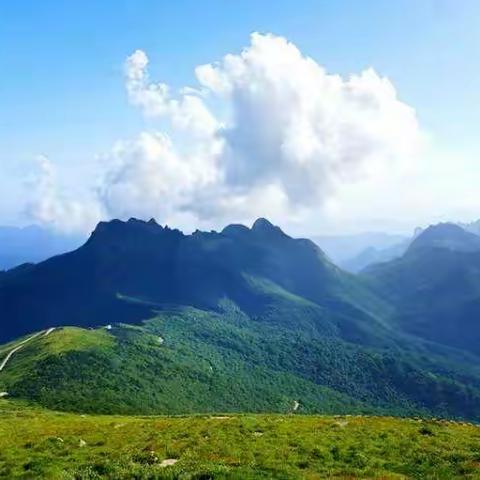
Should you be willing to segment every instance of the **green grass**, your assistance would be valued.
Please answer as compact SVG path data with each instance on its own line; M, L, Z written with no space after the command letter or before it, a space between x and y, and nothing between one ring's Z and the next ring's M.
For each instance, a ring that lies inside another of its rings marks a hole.
M45 346L47 351L52 354L58 354L78 350L83 350L91 348L109 348L114 346L114 339L106 329L100 329L90 330L74 327L66 327L54 331L43 340Z
M52 357L64 357L73 352L86 351L96 349L109 350L114 346L115 342L114 338L104 329L88 330L75 327L63 327L53 331L47 336L41 335L33 339L27 343L17 352L12 357L10 361L5 368L0 374L0 386L5 388L13 384L18 381L23 381L25 373L34 369L36 365ZM23 340L32 335L27 335L0 348L0 359L5 356Z
M229 415L162 417L96 416L58 413L0 400L0 477L11 479L179 479L321 479L325 478L430 479L480 478L480 428L474 425L432 420L401 419L388 417L274 415ZM166 459L178 460L174 466L162 467L161 462Z

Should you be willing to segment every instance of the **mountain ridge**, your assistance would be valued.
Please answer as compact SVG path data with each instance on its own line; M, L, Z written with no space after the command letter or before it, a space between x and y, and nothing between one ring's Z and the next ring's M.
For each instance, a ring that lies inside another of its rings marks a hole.
M76 250L35 265L28 265L0 275L0 314L2 343L29 332L58 327L48 337L40 336L18 351L0 376L0 389L17 398L28 399L50 408L105 413L180 413L210 411L285 411L286 406L299 401L306 412L360 412L402 414L428 414L464 418L480 418L480 369L475 355L398 328L395 302L385 301L364 278L347 273L331 263L321 249L309 240L292 238L263 218L250 227L229 225L220 232L195 232L189 235L151 221L132 220L100 223L85 244Z
M416 249L425 248L442 248L457 251L471 252L480 250L480 236L470 232L458 225L453 223L439 223L441 224L432 225L422 231L422 233L413 239L406 252L412 251Z
M72 252L54 257L44 262L8 272L0 278L0 311L5 312L11 335L28 333L27 327L15 329L15 317L19 323L30 317L35 330L63 324L65 318L72 317L83 326L103 324L105 316L120 315L119 321L141 321L148 312L140 306L124 305L120 296L140 298L156 303L180 304L215 309L223 297L230 297L252 313L258 308L262 295L254 291L244 275L250 275L271 280L283 288L317 303L346 302L361 310L368 310L368 297L364 286L329 262L323 253L313 242L303 239L293 239L264 219L259 219L249 230L227 227L221 232L196 232L188 236L178 230L160 226L156 222L131 219L126 222L116 220L100 223L83 246ZM21 300L27 294L29 298L29 305L25 305ZM7 340L8 336L4 333L0 340ZM99 319L91 323L91 317Z

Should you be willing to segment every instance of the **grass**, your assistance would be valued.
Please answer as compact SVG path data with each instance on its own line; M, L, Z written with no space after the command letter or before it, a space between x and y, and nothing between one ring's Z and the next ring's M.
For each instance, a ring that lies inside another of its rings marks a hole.
M75 327L63 327L55 330L47 336L40 335L27 343L17 352L14 355L0 376L0 388L5 387L12 382L23 380L24 372L29 371L39 362L53 356L65 355L71 352L88 350L98 348L107 350L113 347L115 342L114 338L104 329L89 330ZM0 348L0 358L3 359L5 355L19 344L19 342L31 336L27 335Z
M388 417L275 415L227 415L162 417L94 416L52 412L5 400L0 400L0 477L11 479L219 479L321 479L326 478L429 479L480 478L480 427L471 424L433 420L403 419ZM162 462L167 459L178 460L174 466L163 467Z
M56 354L77 350L83 350L94 347L101 348L108 348L114 346L114 339L108 332L106 329L87 330L82 328L72 327L65 327L55 331L44 339L49 353Z

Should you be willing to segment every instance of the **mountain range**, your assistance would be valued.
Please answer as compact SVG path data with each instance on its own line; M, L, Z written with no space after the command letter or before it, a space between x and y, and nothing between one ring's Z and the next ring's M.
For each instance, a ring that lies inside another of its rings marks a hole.
M480 294L480 250L476 236L450 223L428 228L417 237L399 259L374 266L357 276L338 268L311 240L292 238L265 219L259 219L250 227L230 224L220 232L195 232L189 236L151 221L134 220L101 222L84 245L73 251L36 264L26 264L0 274L0 351L0 359L19 346L10 363L0 373L0 391L56 409L118 413L178 413L208 411L288 411L293 408L305 412L423 414L480 419L480 380L477 317Z
M440 224L428 228L413 241L403 256L390 262L371 266L362 275L374 288L376 292L395 306L394 322L401 329L430 340L446 345L466 350L480 355L480 327L478 320L480 313L480 237L454 224Z
M344 269L353 273L357 273L367 266L371 264L392 259L403 254L411 240L409 236L379 232L366 232L350 235L322 235L312 236L312 240L321 248L334 263Z

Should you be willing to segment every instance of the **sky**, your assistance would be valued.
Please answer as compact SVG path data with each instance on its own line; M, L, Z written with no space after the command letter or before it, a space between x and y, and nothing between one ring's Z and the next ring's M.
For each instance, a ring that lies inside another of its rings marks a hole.
M247 222L264 215L294 234L352 233L370 230L404 233L438 221L471 221L480 218L480 172L478 139L480 92L480 3L475 0L376 0L354 1L288 0L227 2L223 0L183 1L124 0L82 1L25 0L0 4L0 224L22 225L37 223L62 231L89 232L100 219L141 217L191 230L198 228L221 228L226 223Z

